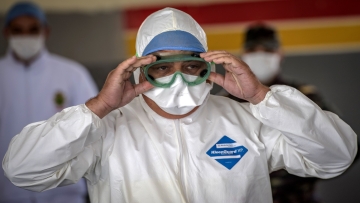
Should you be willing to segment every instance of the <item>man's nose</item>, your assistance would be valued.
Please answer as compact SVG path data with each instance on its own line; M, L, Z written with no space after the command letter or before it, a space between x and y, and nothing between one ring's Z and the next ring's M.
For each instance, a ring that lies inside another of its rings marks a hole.
M174 70L176 71L180 71L181 73L182 67L182 62L180 61L176 62L174 62Z

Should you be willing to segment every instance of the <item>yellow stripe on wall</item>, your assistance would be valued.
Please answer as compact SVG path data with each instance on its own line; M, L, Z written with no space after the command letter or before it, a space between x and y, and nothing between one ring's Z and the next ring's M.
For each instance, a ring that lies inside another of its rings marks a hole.
M316 28L298 29L281 29L279 32L280 38L284 46L310 45L329 44L336 44L356 42L360 42L360 24L358 25L347 26L327 27Z
M278 27L279 35L285 53L292 50L301 49L302 51L311 50L315 47L317 47L318 52L324 51L325 52L332 47L337 47L341 46L343 50L346 46L352 49L357 46L360 50L360 22L357 24L320 26L316 27L312 26L308 27ZM208 29L204 28L207 34L209 50L227 50L237 54L241 52L244 29L241 29L237 32L232 29L222 29L224 28ZM128 32L126 41L127 45L127 52L129 56L134 55L135 51L135 44L136 32ZM319 47L324 47L324 50L319 49Z
M126 45L126 51L127 49L126 54L127 52L128 57L132 56L136 54L135 43L136 45L136 33L127 33L125 37L126 37L126 41L125 39Z

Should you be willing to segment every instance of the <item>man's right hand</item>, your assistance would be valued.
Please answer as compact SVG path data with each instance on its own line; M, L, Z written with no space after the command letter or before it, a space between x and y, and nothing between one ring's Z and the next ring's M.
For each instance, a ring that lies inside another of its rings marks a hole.
M127 104L133 100L136 96L149 90L154 87L147 81L134 85L128 80L132 75L133 71L137 68L151 63L156 61L156 57L152 55L143 57L137 59L136 56L132 57L119 64L117 68L110 72L102 89L96 97L91 99L85 103L88 108L99 117L102 118L112 111Z

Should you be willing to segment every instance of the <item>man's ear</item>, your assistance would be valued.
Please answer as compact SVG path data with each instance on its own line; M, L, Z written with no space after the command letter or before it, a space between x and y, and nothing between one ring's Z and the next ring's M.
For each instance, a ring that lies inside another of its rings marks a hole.
M44 35L45 39L48 39L50 35L51 31L50 27L46 25L44 28Z
M280 57L280 63L282 63L284 58L284 53L282 49L280 48L276 51L277 55L278 53Z
M146 81L146 80L143 69L140 68L139 73L140 71L139 76L139 83Z

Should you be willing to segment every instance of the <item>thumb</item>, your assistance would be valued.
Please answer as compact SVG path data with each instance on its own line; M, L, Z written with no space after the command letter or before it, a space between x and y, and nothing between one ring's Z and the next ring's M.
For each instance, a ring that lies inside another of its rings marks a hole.
M208 78L208 80L212 81L213 82L222 87L224 86L225 77L222 75L218 73L212 72L211 72Z
M153 88L154 86L147 81L143 81L145 82L142 82L138 84L135 85L134 88L136 96L138 96L138 95L143 93Z

